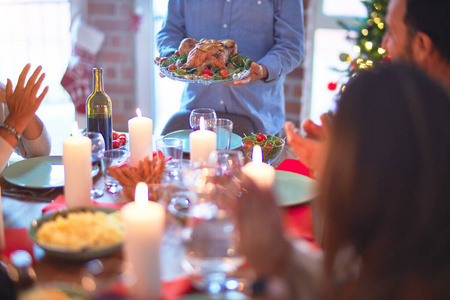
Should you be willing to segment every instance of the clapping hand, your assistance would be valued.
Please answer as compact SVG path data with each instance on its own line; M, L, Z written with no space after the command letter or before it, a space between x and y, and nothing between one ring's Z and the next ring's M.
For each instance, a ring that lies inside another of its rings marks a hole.
M311 170L322 172L325 163L326 149L326 143L328 139L331 122L330 114L324 114L321 116L322 126L317 125L308 119L301 125L306 133L305 137L301 136L299 129L291 122L285 122L285 129L287 138L287 142L298 159Z
M1 82L0 83L0 103L6 102L5 101L6 93L6 89L5 85Z
M5 95L8 108L9 114L5 122L16 129L17 131L22 132L27 128L28 124L34 117L36 112L43 100L48 90L48 85L38 96L38 92L45 77L44 73L40 74L42 69L41 65L37 68L26 82L26 77L31 66L28 63L23 69L20 75L16 86L14 90L10 79L7 80L6 91Z

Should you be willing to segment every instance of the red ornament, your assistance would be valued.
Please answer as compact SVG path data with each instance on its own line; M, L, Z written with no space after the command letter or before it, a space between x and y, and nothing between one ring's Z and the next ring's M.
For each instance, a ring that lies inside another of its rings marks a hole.
M386 55L382 58L382 61L381 61L383 65L389 65L391 62L391 55L388 54Z
M337 82L330 82L327 87L328 87L328 90L333 91L335 91L337 87Z

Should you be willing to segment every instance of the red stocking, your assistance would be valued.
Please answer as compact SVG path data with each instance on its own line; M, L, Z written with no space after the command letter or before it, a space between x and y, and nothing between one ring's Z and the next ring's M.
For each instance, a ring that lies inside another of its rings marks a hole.
M61 84L70 95L75 106L76 112L85 113L85 103L92 90L92 69L95 63L95 56L79 47L75 45L72 52L68 67L61 81Z

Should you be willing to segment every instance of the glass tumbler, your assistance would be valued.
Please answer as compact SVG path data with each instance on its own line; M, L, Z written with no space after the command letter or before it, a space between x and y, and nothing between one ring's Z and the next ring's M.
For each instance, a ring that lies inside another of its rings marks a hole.
M215 110L210 108L196 108L191 111L189 120L190 124L190 126L194 131L200 129L200 118L203 117L205 122L205 129L210 130L214 129L213 128L214 123L217 118Z
M101 160L102 170L104 181L106 191L111 194L115 194L119 193L122 189L122 187L118 181L118 180L111 176L109 170L111 167L118 166L126 162L129 156L129 152L125 150L121 149L115 149L111 150L106 150Z

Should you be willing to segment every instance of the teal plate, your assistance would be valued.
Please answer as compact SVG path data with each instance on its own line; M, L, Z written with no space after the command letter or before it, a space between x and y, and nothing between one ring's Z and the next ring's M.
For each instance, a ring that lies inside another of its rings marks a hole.
M275 177L274 188L278 203L279 206L289 206L301 204L308 202L316 196L316 181L306 176L291 172L277 170Z
M45 251L46 255L61 259L79 261L85 261L106 256L121 249L123 243L122 242L99 248L89 249L84 249L79 251L75 251L57 247L53 247L48 244L43 244L37 241L37 231L42 224L46 222L52 221L58 216L66 216L72 212L102 211L108 214L120 211L119 210L106 207L93 206L91 207L82 207L66 210L59 211L47 214L38 219L33 221L28 231L28 234L34 243Z
M190 152L190 145L189 134L193 131L190 129L185 129L187 130L182 130L171 132L163 137L179 138L183 140L183 152L188 153ZM236 134L232 133L230 147L231 150L241 147L241 143L242 137Z
M12 164L3 171L3 178L10 183L21 187L32 188L55 188L64 186L65 182L64 175L64 167L61 156L41 156L22 160ZM96 176L99 171L99 167L97 165L92 168L92 177Z
M45 295L45 291L50 289L51 290L57 290L63 293L67 298L63 299L78 299L76 300L85 299L89 299L90 297L89 293L85 290L79 285L75 284L71 284L63 282L48 282L46 283L41 283L37 284L31 288L26 290L18 295L18 300L34 300L38 298L35 297L42 296L37 299L41 299L43 295L47 297L45 298L51 300L50 295Z
M240 292L236 291L227 291L217 294L212 294L210 295L205 292L206 293L201 293L189 294L181 298L181 300L250 300L251 298Z

